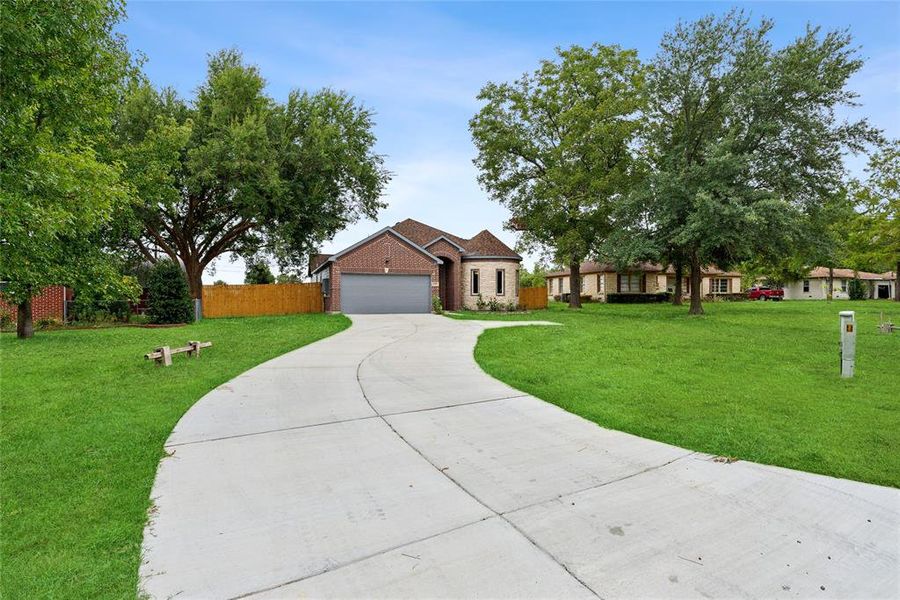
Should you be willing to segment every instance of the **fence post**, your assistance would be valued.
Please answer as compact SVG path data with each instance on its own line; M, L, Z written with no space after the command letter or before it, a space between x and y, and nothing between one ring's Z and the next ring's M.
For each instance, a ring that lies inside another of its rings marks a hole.
M194 321L196 322L202 320L202 300L198 298L194 298Z

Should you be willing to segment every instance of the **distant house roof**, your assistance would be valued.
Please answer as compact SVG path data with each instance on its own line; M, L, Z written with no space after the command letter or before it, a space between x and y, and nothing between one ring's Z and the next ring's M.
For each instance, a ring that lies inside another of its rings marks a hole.
M607 262L598 262L589 261L581 263L580 272L582 275L595 273L616 272L629 272L662 273L674 275L675 271L673 266L664 267L658 263L646 262L637 263L624 269L617 269L614 264ZM723 271L712 265L704 267L702 271L703 275L710 275L731 276L736 277L741 276L741 272L731 271ZM570 269L566 269L550 272L546 276L565 276L570 274ZM685 271L687 275L687 268Z
M893 280L897 279L897 272L893 271L888 271L886 272L885 272L880 275L881 279L886 280Z
M856 271L852 269L844 268L833 268L833 276L836 278L856 278L857 276L862 280L878 280L885 279L884 275L889 274L880 274L861 271ZM827 279L829 276L829 268L825 267L815 267L809 273L806 278L811 279L815 279L822 278Z
M426 247L441 238L445 239L460 250L463 257L494 257L521 260L521 256L487 230L483 230L471 238L466 239L428 225L412 219L406 219L396 224L391 228L421 246Z

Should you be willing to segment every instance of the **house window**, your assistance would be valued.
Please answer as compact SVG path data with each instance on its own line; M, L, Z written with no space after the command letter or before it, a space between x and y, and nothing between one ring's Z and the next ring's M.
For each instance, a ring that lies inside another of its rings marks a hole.
M841 279L840 282L840 291L842 292L846 292L847 290L847 280L845 279Z
M324 278L321 283L322 287L322 292L324 297L330 297L330 278Z
M505 295L505 270L501 269L496 269L496 295Z
M520 271L518 268L515 272L515 295L517 296L519 295L520 285Z
M604 291L605 285L604 276L602 273L597 275L597 289L599 293L603 293L605 290Z
M716 278L711 280L711 293L716 294L728 294L728 287L729 280L725 278Z
M642 275L638 273L639 274L618 274L618 291L621 293L641 293L641 285Z
M808 280L803 280L803 293L809 293L810 291L810 281Z
M470 273L471 280L470 281L470 291L471 295L478 295L480 292L480 273L479 269L472 269Z

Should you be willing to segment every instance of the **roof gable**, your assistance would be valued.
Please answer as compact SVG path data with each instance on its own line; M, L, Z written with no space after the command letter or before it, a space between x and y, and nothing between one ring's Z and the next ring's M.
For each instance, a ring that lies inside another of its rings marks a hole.
M329 264L344 256L384 235L392 235L412 248L426 256L437 264L443 264L442 260L429 252L423 247L399 233L390 227L385 227L364 239L352 245L337 253L330 256L311 272L311 275L323 269Z

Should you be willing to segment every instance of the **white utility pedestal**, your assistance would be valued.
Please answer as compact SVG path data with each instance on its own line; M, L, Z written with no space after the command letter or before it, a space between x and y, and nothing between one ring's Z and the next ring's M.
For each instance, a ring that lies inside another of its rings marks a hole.
M841 330L840 339L841 365L841 377L846 378L850 378L854 376L855 360L856 338L855 311L842 311L839 313Z

